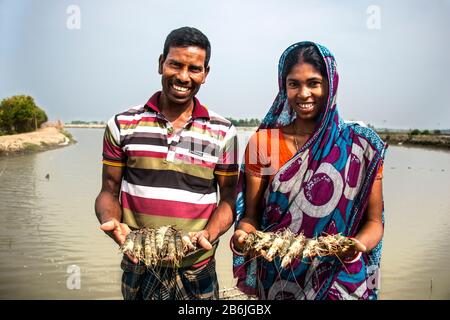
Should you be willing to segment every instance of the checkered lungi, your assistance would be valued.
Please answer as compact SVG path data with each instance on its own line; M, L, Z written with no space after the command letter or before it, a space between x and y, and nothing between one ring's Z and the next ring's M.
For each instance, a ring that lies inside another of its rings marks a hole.
M168 267L147 268L141 261L137 265L131 262L127 256L124 256L121 265L123 271L122 280L122 293L125 300L185 300L206 299L210 300L219 298L219 294L217 278L215 267L215 259L213 258L207 263L197 268L191 267L187 267L175 269Z

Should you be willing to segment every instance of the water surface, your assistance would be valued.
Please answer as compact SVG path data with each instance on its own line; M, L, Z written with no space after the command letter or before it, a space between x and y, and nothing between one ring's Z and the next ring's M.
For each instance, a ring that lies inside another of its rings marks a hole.
M121 273L120 266L121 257L114 242L101 231L94 212L94 202L101 185L101 142L103 133L102 129L69 129L79 143L63 148L34 154L0 158L0 216L3 222L0 226L0 299L121 299L120 286ZM450 299L450 252L446 246L450 239L449 223L450 219L450 152L426 149L391 146L388 150L384 176L386 219L384 246L382 261L381 299ZM216 256L220 288L233 286L231 253L227 245L232 230L223 236ZM71 275L67 272L71 265L80 267L81 289L68 289L67 281ZM240 131L241 149L251 132ZM49 173L50 179L44 178Z

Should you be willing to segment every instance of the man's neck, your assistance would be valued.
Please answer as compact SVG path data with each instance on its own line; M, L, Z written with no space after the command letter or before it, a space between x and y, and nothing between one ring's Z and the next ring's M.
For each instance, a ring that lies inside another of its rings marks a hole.
M192 114L194 107L194 102L192 98L189 103L183 104L176 104L170 103L166 97L162 93L159 102L159 109L162 114L171 122L175 121L181 118L188 119Z

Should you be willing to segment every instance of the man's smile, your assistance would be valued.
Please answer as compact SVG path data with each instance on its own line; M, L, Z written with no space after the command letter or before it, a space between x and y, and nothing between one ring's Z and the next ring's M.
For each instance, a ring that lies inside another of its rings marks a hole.
M173 88L177 91L182 92L186 92L190 90L190 88L188 87L172 84L172 88Z

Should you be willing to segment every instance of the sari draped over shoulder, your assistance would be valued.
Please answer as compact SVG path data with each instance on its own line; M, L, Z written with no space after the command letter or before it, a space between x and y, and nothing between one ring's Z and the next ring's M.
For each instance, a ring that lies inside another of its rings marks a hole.
M315 131L302 148L275 174L264 195L261 229L265 231L274 231L287 228L297 234L301 232L308 238L316 237L325 234L341 234L347 236L355 236L359 230L365 212L367 208L370 192L378 170L383 163L386 145L373 130L357 123L347 123L340 118L336 103L336 96L339 78L334 57L328 49L318 44L314 44L319 50L324 60L327 70L329 89L327 104L319 119ZM251 295L256 295L261 299L376 299L378 294L382 240L378 245L368 253L363 253L358 261L345 265L335 257L317 257L311 260L295 260L289 269L282 269L279 257L271 263L262 258L251 258L233 255L233 274L238 280L237 285L240 290ZM288 105L286 92L282 83L282 72L286 57L290 51L303 44L311 42L300 42L286 49L279 60L279 92L272 106L258 129L275 129L290 124L295 118L295 114ZM241 165L236 208L237 215L236 226L243 217L245 210L245 177L246 167L245 162Z

